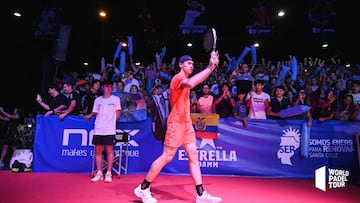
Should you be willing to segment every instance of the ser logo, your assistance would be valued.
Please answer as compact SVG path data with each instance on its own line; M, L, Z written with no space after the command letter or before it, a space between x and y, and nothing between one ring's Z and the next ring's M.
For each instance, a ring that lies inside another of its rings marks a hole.
M78 138L79 135L81 139L80 145L83 146L92 146L93 131L92 129L89 133L86 129L64 129L63 133L62 146L68 146L70 142L71 138L75 139L79 139ZM132 146L139 146L137 142L136 144L136 141L132 140L131 137L136 135L139 131L138 129L134 129L132 130L122 130L129 133L129 141L128 143Z

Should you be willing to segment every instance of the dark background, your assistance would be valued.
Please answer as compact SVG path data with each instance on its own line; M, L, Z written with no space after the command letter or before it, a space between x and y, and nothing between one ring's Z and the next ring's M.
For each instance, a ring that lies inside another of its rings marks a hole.
M50 82L56 73L60 76L63 72L84 70L82 63L85 59L89 64L88 69L99 70L101 57L105 57L107 63L111 63L119 40L123 40L129 35L134 36L134 58L145 64L154 61L154 52L161 52L161 48L165 45L168 49L164 61L170 63L173 56L178 57L185 53L193 55L196 60L206 62L208 57L202 48L202 35L182 36L179 30L179 26L182 22L186 8L186 0L144 0L122 1L118 0L98 1L92 0L88 1L22 0L3 1L2 12L3 16L2 41L3 54L1 71L2 75L1 85L3 89L3 94L0 105L7 107L19 105L24 107L28 110L36 109L37 105L34 100L36 93L47 94L44 85ZM257 50L258 61L263 57L267 60L286 60L290 54L295 56L300 60L304 57L317 57L328 59L333 56L340 58L343 62L358 63L358 53L360 28L359 21L359 7L355 7L355 1L336 1L336 34L312 35L307 15L308 1L301 1L269 0L264 2L268 6L269 12L274 29L271 35L253 36L248 34L245 27L250 21L248 9L256 2L248 0L241 1L225 0L199 0L204 4L206 9L202 19L209 26L216 27L219 37L219 51L224 61L223 54L227 52L232 56L238 57L246 46L250 45L256 40L261 41L261 46ZM55 61L57 34L50 36L35 36L35 28L40 18L40 12L46 8L60 8L58 23L71 26L71 33L65 61ZM97 12L100 7L108 10L110 16L105 20L98 19ZM19 9L24 13L20 20L13 17L11 12L15 9ZM281 8L287 11L284 19L276 18L276 10ZM194 44L193 49L186 49L183 44L190 39ZM325 41L331 44L326 51L319 46ZM151 14L151 18L139 17L147 14Z

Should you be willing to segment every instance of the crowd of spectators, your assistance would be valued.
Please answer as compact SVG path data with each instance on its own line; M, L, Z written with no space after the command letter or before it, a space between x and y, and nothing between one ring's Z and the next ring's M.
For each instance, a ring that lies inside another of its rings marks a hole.
M310 126L312 120L316 119L322 122L328 120L347 120L354 121L360 119L359 112L360 99L359 68L355 66L347 68L339 59L333 58L328 59L312 58L305 58L297 64L296 73L287 70L285 77L281 78L284 65L291 67L291 57L287 60L279 61L274 64L263 59L261 64L236 64L236 68L230 68L227 60L222 61L220 65L205 82L192 90L190 99L192 112L201 113L217 113L222 118L233 116L247 123L247 119L282 119L279 115L281 110L298 105L308 105L312 107L308 113L294 117L294 119L307 119ZM54 80L62 94L74 101L74 107L70 110L63 109L63 114L57 112L57 107L43 107L42 101L38 101L48 115L50 109L55 114L59 115L60 119L69 114L81 115L88 114L93 99L101 95L100 82L104 80L113 80L113 92L128 92L140 94L145 100L149 109L151 96L160 92L167 88L172 76L178 71L173 57L169 64L164 61L157 53L154 62L147 65L137 66L132 63L126 65L125 73L119 73L119 69L115 64L109 64L102 70L95 72L90 71L66 73L61 77ZM202 63L196 63L195 72L204 69ZM71 94L71 86L77 94ZM48 88L50 96L52 90Z
M299 62L294 70L298 72L287 71L285 77L280 77L285 66L291 67L291 58L281 61L265 63L265 59L259 64L253 64L239 63L229 69L229 65L233 66L224 56L225 60L221 61L218 67L206 80L191 91L191 113L217 113L222 118L233 117L241 121L247 127L250 119L281 119L280 114L281 110L299 105L307 105L312 108L308 111L289 119L305 119L310 127L314 119L323 122L330 120L337 120L356 121L360 120L360 69L357 65L348 67L337 58L324 59L316 58L305 58ZM103 93L100 83L106 80L113 80L113 94L125 92L139 95L145 100L149 116L151 112L151 96L160 93L168 88L171 78L178 70L175 57L171 58L171 63L167 63L165 59L159 58L159 54L155 54L154 62L146 65L137 66L127 62L125 72L121 73L115 63L107 64L105 68L99 67L98 72L87 69L82 72L67 72L58 77L54 77L52 84L48 85L46 95L34 95L39 108L36 112L45 115L57 115L61 121L68 115L77 115L84 116L90 114L94 100ZM195 62L195 73L205 68L202 62ZM3 114L1 123L6 123L7 117Z

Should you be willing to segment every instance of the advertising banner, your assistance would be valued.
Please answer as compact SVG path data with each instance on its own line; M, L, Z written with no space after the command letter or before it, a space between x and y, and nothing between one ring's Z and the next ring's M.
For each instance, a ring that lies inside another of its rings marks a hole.
M242 123L233 118L219 118L217 127L218 137L197 137L200 164L203 174L214 175L227 175L299 178L313 178L316 169L325 166L350 171L350 177L359 177L359 167L354 136L360 132L359 122L333 121L323 122L313 121L313 125L307 132L307 142L301 142L304 120L250 120L247 128L243 127ZM86 121L81 116L69 116L60 122L57 116L44 116L40 115L37 117L34 152L33 172L67 172L90 173L92 160L94 152L91 142L93 134L92 129L94 120ZM149 116L146 120L137 122L119 122L117 128L130 133L128 154L129 160L128 173L133 174L147 172L153 160L161 154L163 147L161 143L154 138L151 129L151 120ZM173 159L161 172L168 173L189 174L188 161L184 150L181 146ZM209 126L215 123L210 122ZM304 152L308 156L303 156Z

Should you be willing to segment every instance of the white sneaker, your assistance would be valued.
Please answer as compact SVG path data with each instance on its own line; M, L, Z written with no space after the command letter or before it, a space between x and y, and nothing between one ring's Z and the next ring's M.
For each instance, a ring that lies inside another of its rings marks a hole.
M4 166L4 162L2 161L0 161L0 168L3 168Z
M200 196L197 195L196 202L197 203L217 203L222 201L222 198L220 197L213 196L205 191L204 191L202 195Z
M144 190L141 189L141 183L139 186L134 189L134 193L137 197L141 198L142 202L145 203L156 203L157 201L156 199L152 197L150 190L150 187Z
M104 179L103 174L101 172L97 172L93 178L92 177L91 182L97 182Z
M112 183L112 174L110 173L106 173L105 175L104 182L110 183L111 181Z

